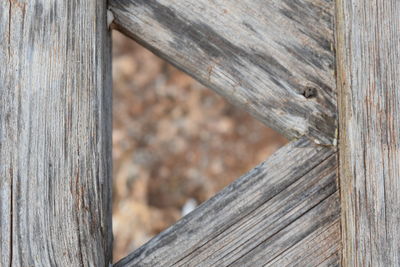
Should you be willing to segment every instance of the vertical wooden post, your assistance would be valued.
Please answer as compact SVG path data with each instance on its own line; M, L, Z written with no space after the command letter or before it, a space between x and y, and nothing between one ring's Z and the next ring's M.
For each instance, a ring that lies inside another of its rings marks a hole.
M0 214L0 266L107 266L111 260L111 94L110 38L106 23L106 0L101 0L1 0L0 5Z
M337 43L340 131L340 177L342 212L342 235L344 248L343 259L343 266L400 266L400 260L400 2L396 0L337 0Z

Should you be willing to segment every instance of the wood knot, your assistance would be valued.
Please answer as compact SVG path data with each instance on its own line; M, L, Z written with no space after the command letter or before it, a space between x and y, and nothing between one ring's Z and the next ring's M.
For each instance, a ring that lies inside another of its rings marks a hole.
M317 94L317 89L313 87L306 87L303 92L303 96L306 98L311 98L316 96Z

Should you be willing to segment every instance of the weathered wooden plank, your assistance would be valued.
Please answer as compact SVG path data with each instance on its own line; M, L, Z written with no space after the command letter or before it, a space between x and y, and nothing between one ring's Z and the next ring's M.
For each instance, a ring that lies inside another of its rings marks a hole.
M328 224L319 228L300 242L288 249L273 260L268 259L268 263L263 266L339 266L340 262L340 256L339 256L341 248L340 231L340 220L339 218L332 224ZM339 200L338 196L335 196L335 203L336 207L339 207Z
M278 256L284 249L296 244L322 227L333 224L339 217L339 211L337 202L336 169L336 153L332 148L317 146L305 138L291 143L277 152L266 161L233 183L180 221L116 264L118 266L224 266L232 264L237 264L240 259L256 251L258 255L268 253L271 257ZM329 248L335 244L330 243L324 248ZM264 247L260 252L259 247Z
M400 2L396 0L379 0L375 1L359 0L337 0L337 26L338 78L340 109L340 169L343 242L344 246L343 259L343 266L400 266L400 93Z
M107 266L111 259L111 97L110 40L105 17L106 1L91 0L83 1L10 0L0 2L0 108L0 266Z
M329 0L258 0L254 1L164 0L110 0L110 8L115 17L114 26L165 59L211 88L238 106L248 111L260 120L291 139L305 135L319 143L332 144L335 138L336 120L336 99L334 75L333 30L333 1Z
M262 255L268 259L280 254L287 248L300 240L314 230L320 227L325 221L321 219L325 216L316 217L315 209L310 212L310 208L317 205L336 191L335 177L336 177L335 156L331 156L326 164L322 164L283 190L275 197L255 209L228 230L209 241L205 245L175 264L179 266L197 266L202 264L206 266L224 266L233 265L242 266L246 265L255 266L261 266L267 262L256 258ZM326 210L331 216L331 213L338 215L338 210L328 209ZM308 218L306 226L304 219Z
M307 244L307 236L312 235L315 230L323 233L328 230L328 226L339 219L340 214L338 193L337 191L321 202L299 218L255 248L245 255L238 258L231 266L262 266L269 265L271 260L284 258L287 261L294 261L289 257L294 255L284 253L294 246L300 244L302 252L304 253L301 257L299 265L285 265L288 266L316 266L326 258L331 256L340 243L339 237L341 232L337 231L332 234L337 237L330 239L327 243L320 243L321 251L314 251L311 258L306 254L311 253L307 249L310 244ZM271 263L271 266L282 266ZM317 254L322 252L322 256ZM330 250L334 247L333 252Z

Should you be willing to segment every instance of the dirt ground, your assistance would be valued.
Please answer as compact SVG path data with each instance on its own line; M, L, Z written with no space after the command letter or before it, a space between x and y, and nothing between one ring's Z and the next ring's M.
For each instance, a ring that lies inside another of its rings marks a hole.
M114 81L113 106L113 161L114 167L113 208L114 256L115 261L126 255L175 222L182 216L182 209L203 202L266 158L287 142L285 138L258 122L243 111L234 107L217 94L201 85L185 74L168 64L137 44L118 33L113 32L113 75Z

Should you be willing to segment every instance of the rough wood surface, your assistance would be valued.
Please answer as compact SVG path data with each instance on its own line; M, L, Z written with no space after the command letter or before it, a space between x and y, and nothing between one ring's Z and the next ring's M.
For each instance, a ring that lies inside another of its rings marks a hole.
M114 26L217 92L238 106L250 112L254 116L290 139L305 135L319 143L334 144L336 124L336 97L334 76L333 27L333 0L274 0L236 1L215 0L110 0L110 8L115 17Z
M343 259L343 266L400 266L400 97L400 1L396 0L337 0L337 24L338 78L340 110L340 170L343 241L344 246Z
M0 111L0 266L107 266L111 259L111 97L110 40L105 17L106 1L94 0L80 1L14 0L0 1Z
M259 266L273 262L298 262L302 266L309 266L307 261L321 263L328 258L336 256L340 247L337 222L339 218L339 208L336 177L337 164L335 151L330 148L317 146L305 138L291 143L277 152L269 159L236 181L177 223L119 262L115 266L238 266ZM298 258L301 252L305 253L303 258ZM308 247L319 247L309 251Z
M340 220L339 218L332 223L328 223L321 227L292 247L288 249L278 257L268 262L267 266L311 266L338 266L340 262L341 245L340 234ZM339 206L339 199L337 195L333 205ZM325 211L321 211L322 214Z

